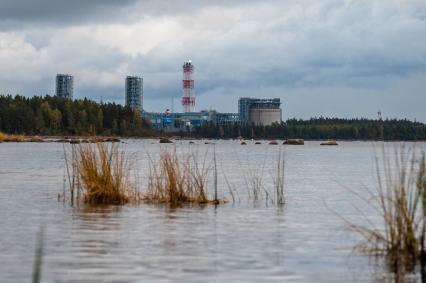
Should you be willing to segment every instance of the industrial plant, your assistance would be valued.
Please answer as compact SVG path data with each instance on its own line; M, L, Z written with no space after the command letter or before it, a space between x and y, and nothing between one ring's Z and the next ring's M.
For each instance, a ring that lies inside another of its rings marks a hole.
M163 112L148 112L143 109L143 78L138 76L127 76L125 80L125 105L135 110L140 111L143 118L151 122L151 125L156 129L168 132L181 131L208 122L218 125L239 124L270 125L274 123L281 123L282 119L282 111L280 98L270 98L272 99L241 97L238 101L238 113L221 113L214 110L206 110L196 111L195 85L194 74L194 66L191 60L188 60L183 63L182 70L182 97L181 101L183 112L174 112L167 109ZM56 80L56 95L59 97L72 99L73 95L73 77L70 75L64 75L58 74Z

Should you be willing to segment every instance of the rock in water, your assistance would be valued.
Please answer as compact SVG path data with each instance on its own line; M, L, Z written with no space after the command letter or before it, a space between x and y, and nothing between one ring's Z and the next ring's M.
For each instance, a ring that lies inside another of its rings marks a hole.
M302 139L288 139L284 141L283 144L288 145L304 145L304 140Z
M338 145L337 141L335 140L327 140L329 141L325 141L320 144L321 145Z
M159 143L173 143L170 139L166 138L161 138L159 141Z

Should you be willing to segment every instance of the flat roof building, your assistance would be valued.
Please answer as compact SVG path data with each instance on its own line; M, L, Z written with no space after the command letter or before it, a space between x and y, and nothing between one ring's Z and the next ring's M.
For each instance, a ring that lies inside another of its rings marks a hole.
M256 125L270 125L273 123L280 123L282 120L282 114L280 98L265 99L257 98L252 98L244 97L239 99L238 104L239 118L241 123L252 123Z
M57 74L56 79L56 96L60 98L69 99L73 99L74 81L74 79L72 75L64 74Z
M136 110L142 111L143 107L143 81L142 77L132 76L127 76L125 82L125 104L134 110L138 109Z

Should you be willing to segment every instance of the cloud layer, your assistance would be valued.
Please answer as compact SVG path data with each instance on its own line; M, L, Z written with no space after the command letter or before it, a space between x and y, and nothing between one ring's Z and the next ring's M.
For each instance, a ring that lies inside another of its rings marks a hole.
M143 75L144 79L145 108L150 111L161 111L175 101L175 109L179 110L179 98L181 94L181 63L188 58L193 59L196 71L197 108L212 108L226 112L236 111L238 96L278 97L282 98L285 117L308 117L321 115L347 117L374 117L379 109L387 116L415 118L426 122L426 97L424 91L426 86L426 6L423 0L357 1L342 0L262 1L215 1L122 1L106 0L100 1L2 0L0 13L0 93L21 93L25 95L53 93L55 73L72 73L75 77L75 96L123 102L124 77L129 74Z

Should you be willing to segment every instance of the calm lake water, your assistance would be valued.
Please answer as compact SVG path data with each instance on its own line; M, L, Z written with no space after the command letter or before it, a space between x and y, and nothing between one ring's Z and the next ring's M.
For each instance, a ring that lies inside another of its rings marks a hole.
M206 158L210 163L215 146L218 168L218 182L219 196L231 202L218 206L175 208L145 204L116 207L72 207L56 200L58 195L64 189L64 145L55 143L0 143L0 282L30 282L39 232L44 226L44 244L42 274L42 282L283 282L381 282L389 279L389 274L368 257L352 250L361 238L349 230L338 214L355 223L366 223L366 216L373 222L379 221L356 194L367 196L366 188L374 188L374 157L380 152L381 144L368 142L341 142L337 147L321 147L318 142L308 142L303 146L272 146L264 142L259 146L249 141L247 146L241 146L238 141L216 141L214 146L197 140L192 146L186 141L179 141L174 145L160 145L154 140L129 140L119 146L129 153L134 163L132 175L136 177L143 188L146 183L147 154L156 159L161 149L175 146L180 153L197 152L200 159ZM265 197L256 202L249 198L246 183L249 173L262 175L264 188L273 194L272 177L280 147L285 152L285 188L286 204L280 207L265 203ZM233 203L223 174L239 193L239 198ZM209 195L213 196L213 179L209 178ZM417 148L425 150L425 143L417 143ZM387 147L396 147L397 143L386 143Z

